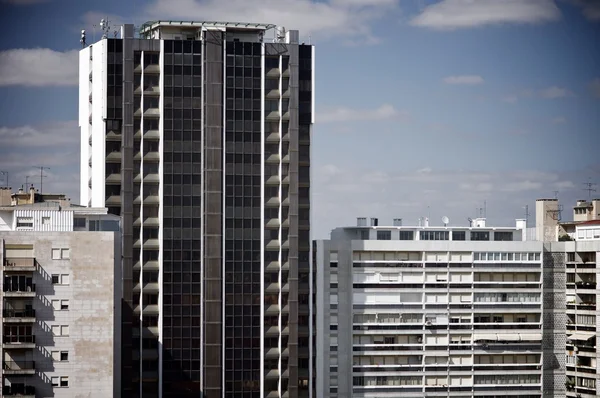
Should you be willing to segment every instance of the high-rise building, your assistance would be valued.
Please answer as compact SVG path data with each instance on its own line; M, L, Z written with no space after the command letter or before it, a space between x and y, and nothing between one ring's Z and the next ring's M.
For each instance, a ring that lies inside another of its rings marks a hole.
M402 226L400 219L391 226L380 226L377 219L359 219L358 226L334 229L330 240L314 242L317 302L317 396L325 398L341 397L350 398L447 396L456 397L496 397L517 396L531 398L565 396L565 246L558 242L524 241L525 223L518 219L516 228L487 227L484 219L477 219L470 227L428 226Z
M0 295L2 334L0 349L2 356L2 397L111 397L120 395L120 301L121 295L119 218L111 215L104 209L70 206L64 195L39 195L33 190L12 194L8 188L0 190L0 276L3 283Z
M81 204L104 206L123 219L123 380L133 381L123 387L123 397L308 397L313 393L312 280L310 261L310 142L314 113L314 47L300 42L298 32L271 25L243 23L155 21L143 25L135 39L132 25L123 25L120 38L104 38L80 51Z

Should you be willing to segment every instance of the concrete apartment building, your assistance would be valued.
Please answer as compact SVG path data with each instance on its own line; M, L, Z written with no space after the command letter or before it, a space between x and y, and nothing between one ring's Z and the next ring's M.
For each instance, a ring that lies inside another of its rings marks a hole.
M536 219L543 221L537 223L538 230L542 229L549 240L560 240L566 256L566 312L567 316L566 363L566 397L590 398L600 396L600 351L598 347L598 337L600 337L599 312L598 304L600 300L597 282L600 277L600 198L589 201L579 199L573 209L573 221L563 222L560 216L562 209L557 200L542 200L536 202Z
M2 281L1 308L2 339L0 346L2 357L2 397L111 397L120 395L120 306L121 284L120 271L120 238L118 217L107 215L106 209L99 209L71 206L63 195L40 195L32 188L27 192L11 193L9 189L0 189L0 272Z
M298 32L267 24L212 22L155 21L144 24L136 35L132 25L123 25L120 38L105 38L80 50L81 203L93 207L107 207L110 213L122 217L123 293L122 363L123 397L236 397L309 397L314 389L310 245L310 142L314 111L314 47L300 41Z
M559 206L554 201L542 200L537 203L537 220L545 220L528 232L525 220L517 220L515 228L488 227L484 219L476 219L470 227L424 226L402 226L401 220L394 220L393 226L378 226L378 219L359 219L356 227L334 229L329 240L313 242L317 287L317 374L317 393L323 397L420 397L426 396L479 397L598 397L597 345L597 260L600 256L600 240L591 239L600 233L599 222L579 220L572 241L558 242ZM554 240L535 240L537 236Z

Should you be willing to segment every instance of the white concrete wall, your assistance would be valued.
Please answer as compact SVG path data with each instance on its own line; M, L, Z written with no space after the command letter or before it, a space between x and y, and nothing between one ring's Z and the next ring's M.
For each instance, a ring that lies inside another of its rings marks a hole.
M105 150L106 145L105 136L106 129L105 128L107 94L107 40L101 40L93 45L92 51L93 53L92 70L93 74L92 91L92 190L91 198L92 200L92 207L105 207L105 159L106 155ZM88 203L81 203L85 205Z
M3 211L1 212L0 213L0 231L9 231L13 229L13 212L11 211Z
M32 231L73 231L73 211L67 210L52 210L32 209L24 210L14 210L13 230L18 230L16 226L16 221L21 217L33 218L33 227Z
M89 75L91 68L91 61L89 60L91 52L91 47L86 47L80 51L79 56L79 116L80 138L80 204L84 206L88 204L89 198L88 180L90 176L88 170L89 147L88 140L90 130L89 127L89 110L90 112L89 96L91 84L89 81Z

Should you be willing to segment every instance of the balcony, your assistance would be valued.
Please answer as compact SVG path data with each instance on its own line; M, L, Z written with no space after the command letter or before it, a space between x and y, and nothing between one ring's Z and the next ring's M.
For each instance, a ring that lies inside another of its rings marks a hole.
M13 285L6 282L3 287L4 297L35 297L36 285L34 284L18 286L20 285Z
M4 361L3 370L4 375L31 375L35 374L35 361Z
M581 281L583 282L577 282L575 283L576 289L584 289L595 290L597 285L596 282L585 282Z
M3 397L13 396L17 396L21 398L35 398L35 387L31 386L17 385L11 386L4 386L2 390Z
M19 310L9 309L3 309L3 321L13 323L28 323L35 322L35 309L23 309Z
M35 258L7 258L4 262L4 272L32 272L36 271L36 263Z
M24 349L35 348L35 335L5 335L3 338L4 349Z

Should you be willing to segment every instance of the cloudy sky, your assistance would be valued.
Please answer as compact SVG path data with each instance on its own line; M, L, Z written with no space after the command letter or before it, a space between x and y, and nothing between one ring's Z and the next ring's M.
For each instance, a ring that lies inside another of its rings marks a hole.
M532 213L536 198L557 196L565 206L564 219L570 219L573 200L588 197L584 182L600 182L600 2L595 0L133 0L119 1L42 0L0 0L0 107L0 170L9 172L10 186L24 185L26 177L38 184L40 166L47 166L44 191L64 192L78 202L79 158L79 133L77 123L77 55L80 29L87 29L89 42L100 35L92 26L107 16L115 26L123 22L139 24L152 19L221 20L273 23L300 30L302 39L317 44L317 113L313 139L313 238L323 238L336 226L353 224L357 216L380 217L380 224L391 223L392 218L404 218L404 224L416 224L420 216L429 216L435 225L446 214L453 224L466 224L486 202L489 222L498 225L514 225L514 219L524 217L526 204Z

